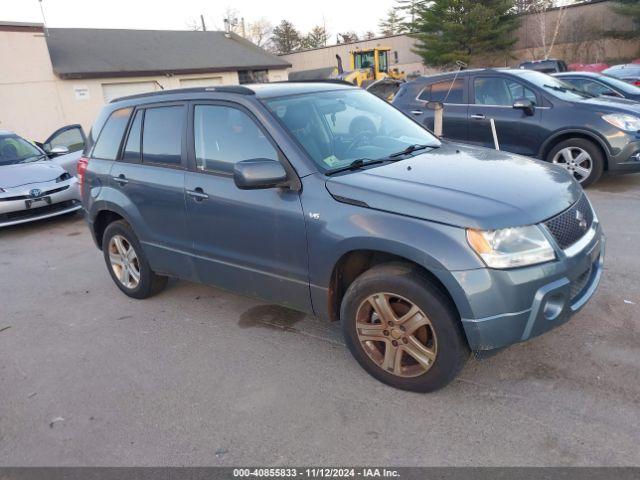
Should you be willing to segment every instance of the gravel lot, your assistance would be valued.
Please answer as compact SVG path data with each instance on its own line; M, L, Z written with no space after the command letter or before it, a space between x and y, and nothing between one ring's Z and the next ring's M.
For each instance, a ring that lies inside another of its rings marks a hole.
M585 309L569 323L528 343L516 345L487 360L471 360L458 380L438 393L423 395L394 390L373 380L358 366L344 346L337 325L204 286L174 280L163 294L146 301L129 300L115 288L82 220L77 215L0 231L0 465L141 465L543 465L640 465L640 244L640 175L606 179L588 192L608 236L606 267L599 291Z

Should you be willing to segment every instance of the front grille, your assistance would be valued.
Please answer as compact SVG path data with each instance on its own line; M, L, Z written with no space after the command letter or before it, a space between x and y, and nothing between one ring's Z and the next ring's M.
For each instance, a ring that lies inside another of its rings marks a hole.
M71 200L67 201L30 209L0 214L0 223L21 220L62 211L66 209L70 208L79 204L79 200Z
M585 194L571 207L555 217L552 218L544 223L561 248L565 249L572 245L585 235L593 223L594 217L593 212Z
M593 270L593 264L588 269L575 280L570 284L570 298L572 302L581 295L586 288L591 277Z
M40 197L49 195L61 192L69 188L69 184L61 187L54 189L42 192ZM24 195L20 196L17 196L0 198L0 201L6 201L25 200L33 198L29 195Z

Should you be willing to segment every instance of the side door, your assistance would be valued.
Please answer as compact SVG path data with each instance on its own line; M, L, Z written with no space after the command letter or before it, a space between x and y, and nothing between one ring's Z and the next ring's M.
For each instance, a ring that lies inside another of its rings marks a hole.
M469 133L469 143L491 148L495 148L490 119L494 119L500 149L507 151L529 156L536 156L544 138L541 128L542 113L544 109L540 107L542 99L531 89L526 86L521 82L506 76L480 74L470 78ZM530 100L534 107L533 112L528 113L523 110L514 108L514 102L519 99Z
M457 141L466 142L468 137L468 121L467 117L468 107L466 80L465 74L458 77L425 85L416 98L419 108L410 112L413 116L418 117L425 126L433 132L435 113L431 106L435 102L441 102L444 108L443 113L443 129L442 136L447 139Z
M51 158L61 155L83 150L86 142L86 137L81 125L77 124L65 126L57 130L48 137L43 144L38 144Z
M266 131L250 111L235 103L219 102L194 102L190 107L189 149L190 167L185 181L188 230L192 238L197 272L201 281L243 294L257 297L303 311L311 311L308 277L308 259L304 216L298 190L277 188L258 190L239 190L233 179L233 166L239 161L259 158L279 161L286 165L286 160Z
M119 195L117 201L131 215L134 229L143 245L152 268L157 271L189 279L195 278L194 267L191 258L191 240L187 231L184 191L186 157L185 140L187 116L187 105L183 103L168 103L146 106L137 109L133 114L119 161L114 162L111 171L111 186Z

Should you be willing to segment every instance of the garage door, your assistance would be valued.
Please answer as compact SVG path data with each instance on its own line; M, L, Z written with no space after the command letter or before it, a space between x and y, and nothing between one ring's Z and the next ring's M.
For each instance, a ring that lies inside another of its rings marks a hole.
M154 82L128 82L124 83L112 83L102 84L103 94L104 98L107 103L117 98L125 96L151 92L158 90L158 85Z
M208 87L222 84L222 77L216 77L197 78L189 79L180 79L180 86L184 88L199 87Z

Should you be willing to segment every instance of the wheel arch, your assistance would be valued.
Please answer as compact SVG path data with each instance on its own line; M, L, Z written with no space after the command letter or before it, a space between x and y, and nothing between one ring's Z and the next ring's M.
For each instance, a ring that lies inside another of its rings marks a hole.
M101 251L104 233L109 224L113 223L115 221L124 220L131 226L131 222L126 214L122 209L115 205L106 204L101 206L93 215L92 223L91 227L93 236L97 246Z
M600 150L603 155L604 161L604 169L608 171L608 166L610 155L609 147L605 140L596 133L588 130L580 129L569 129L556 132L545 141L540 150L539 155L540 159L547 160L547 156L556 145L561 142L573 138L581 138L593 142Z
M332 270L327 293L327 311L330 321L338 321L340 317L340 307L345 294L350 285L363 273L378 265L388 263L399 262L412 265L448 299L460 319L470 311L470 306L461 288L450 273L444 269L439 269L425 266L423 261L410 255L402 254L388 250L370 249L357 249L344 252L335 263Z

